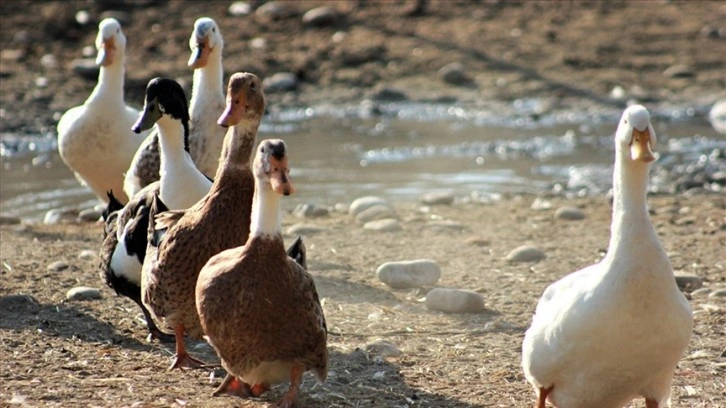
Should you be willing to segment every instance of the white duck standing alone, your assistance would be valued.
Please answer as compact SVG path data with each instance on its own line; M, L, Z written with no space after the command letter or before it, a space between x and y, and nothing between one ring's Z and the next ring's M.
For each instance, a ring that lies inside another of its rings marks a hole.
M249 239L245 245L224 251L211 258L200 272L196 287L196 304L201 324L211 345L215 348L229 375L214 394L226 393L243 397L259 396L277 382L290 381L289 390L277 407L292 407L296 402L304 371L314 370L319 380L324 382L328 369L327 333L325 319L313 279L302 264L289 257L284 248L281 233L281 196L292 194L294 189L290 179L286 146L282 140L266 140L260 143L254 164L255 190Z
M128 297L140 306L144 314L151 337L166 340L171 340L157 328L148 311L141 301L141 272L146 253L148 223L155 215L151 210L154 195L158 194L166 209L177 210L189 208L203 197L211 189L212 182L196 168L189 154L189 115L186 97L182 88L176 81L166 78L154 78L147 84L144 109L133 129L137 133L150 128L156 123L158 129L161 157L160 180L147 186L131 198L128 204L119 211L117 217L103 217L106 221L106 231L99 255L101 262L101 275L103 280L120 295ZM109 213L118 207L112 199L107 210Z
M58 146L61 157L66 165L73 170L77 178L87 185L99 199L108 202L107 192L111 190L123 204L129 200L123 190L124 174L146 134L135 134L130 130L138 116L138 111L126 105L124 101L124 62L126 39L118 22L112 18L107 18L100 22L96 45L98 52L96 63L100 65L100 70L98 83L84 104L73 108L64 113L58 124Z
M217 124L217 120L225 107L225 101L223 77L222 53L224 42L216 22L209 17L203 17L196 20L189 44L192 52L188 64L194 70L191 100L189 107L190 122L189 137L189 151L197 168L208 177L214 177L218 166L226 129ZM154 132L146 138L134 156L124 179L124 190L130 197L147 185L159 179L160 157L158 134Z
M651 148L656 142L648 111L641 105L626 108L615 135L616 152L613 181L614 197L610 244L605 258L599 263L570 274L549 286L538 303L531 327L527 330L522 347L522 362L526 378L533 385L538 396L537 407L544 408L547 399L557 407L568 408L603 407L621 407L636 397L645 398L647 408L658 408L669 404L670 388L675 369L688 344L694 326L690 305L676 285L671 265L650 221L646 204L647 186L650 162L654 160Z

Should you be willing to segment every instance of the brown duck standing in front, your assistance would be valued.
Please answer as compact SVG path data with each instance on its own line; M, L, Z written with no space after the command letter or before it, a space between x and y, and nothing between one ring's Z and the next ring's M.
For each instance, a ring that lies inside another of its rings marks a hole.
M221 126L230 127L226 135L215 180L209 193L193 206L186 210L163 212L156 217L154 225L150 227L147 253L142 271L142 300L161 327L166 330L173 331L176 337L176 357L170 368L200 366L202 362L189 356L184 345L184 332L195 338L200 338L202 334L194 299L194 291L199 272L210 257L226 249L243 245L249 236L251 205L254 192L254 182L250 162L258 128L265 110L265 99L259 78L252 73L236 73L229 80L226 108L218 122Z
M289 175L285 143L280 140L266 140L261 142L254 163L255 191L249 240L244 246L223 251L210 259L200 272L196 288L196 304L202 326L210 343L220 356L223 366L230 373L213 395L225 393L245 398L262 395L273 384L290 380L289 390L277 406L287 408L293 407L298 395L303 373L308 370L314 370L319 380L324 382L328 369L327 333L325 319L313 279L303 266L305 262L295 262L285 251L281 234L280 196L292 194L294 190Z

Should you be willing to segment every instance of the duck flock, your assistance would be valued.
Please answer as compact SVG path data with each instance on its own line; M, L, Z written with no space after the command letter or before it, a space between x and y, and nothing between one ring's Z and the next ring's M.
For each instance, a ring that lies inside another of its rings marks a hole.
M184 336L206 339L214 348L228 374L212 395L229 394L244 398L260 396L274 384L289 382L289 389L277 406L295 407L304 372L312 370L321 383L326 379L329 364L326 321L312 276L307 271L305 245L299 236L286 250L281 233L281 198L294 193L286 144L278 138L257 143L256 136L265 111L265 98L260 78L252 73L237 72L229 77L225 96L222 61L223 39L216 21L205 16L195 22L189 42L191 54L187 65L194 70L190 103L179 83L166 77L149 80L141 112L126 105L123 92L126 38L118 21L109 17L100 22L97 38L99 81L86 102L65 112L58 124L58 147L64 163L108 206L103 214L104 234L100 244L101 278L119 294L132 300L143 310L150 338L176 343L176 353L169 369L205 366L186 351ZM552 283L543 293L522 345L522 367L535 392L536 407L621 407L636 398L645 398L646 408L668 407L674 370L686 348L694 326L691 307L675 283L672 267L649 219L646 198L648 175L657 139L647 110L638 104L625 109L615 133L614 200L610 242L605 259Z

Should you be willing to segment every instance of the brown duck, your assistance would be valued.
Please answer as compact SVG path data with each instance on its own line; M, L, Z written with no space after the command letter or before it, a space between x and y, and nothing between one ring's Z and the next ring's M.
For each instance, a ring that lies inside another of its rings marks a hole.
M265 109L265 100L259 77L249 73L236 73L229 80L226 108L218 122L222 126L231 126L226 135L215 180L208 194L187 210L159 213L149 231L149 243L142 273L142 300L162 329L173 331L176 337L176 357L170 368L199 366L203 363L187 354L184 344L184 332L195 338L201 337L202 333L194 302L194 292L198 273L210 257L226 249L242 245L247 241L250 225L250 212L254 190L254 182L250 162L258 128Z
M225 369L230 373L213 395L225 393L242 397L259 396L276 383L290 381L289 390L279 403L278 407L291 407L295 404L304 371L314 370L319 380L324 382L328 369L327 333L324 315L312 277L302 265L306 262L292 259L285 251L281 234L280 196L292 194L294 189L290 179L285 144L280 140L266 140L260 143L254 164L255 190L249 239L244 246L226 250L212 257L201 270L196 287L196 304L202 326L210 343L218 353Z

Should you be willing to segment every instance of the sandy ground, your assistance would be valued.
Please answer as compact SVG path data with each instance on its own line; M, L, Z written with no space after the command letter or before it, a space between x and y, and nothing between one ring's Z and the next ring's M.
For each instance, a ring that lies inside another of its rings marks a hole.
M568 201L552 198L553 209L540 211L530 209L534 196L513 196L492 204L458 203L424 209L416 203L396 207L404 230L386 233L366 231L349 215L332 212L328 217L303 220L286 213L283 225L304 222L324 227L324 231L307 237L309 264L323 302L330 332L331 372L327 384L315 387L312 375L306 376L300 405L312 407L524 407L532 403L533 394L520 369L520 344L540 294L549 282L602 258L609 236L610 206L606 197ZM98 259L79 259L82 250L96 250L102 232L99 225L2 226L2 270L0 338L2 403L30 406L265 406L279 398L286 387L278 387L260 400L247 402L229 397L209 397L223 372L217 368L167 372L173 347L147 340L140 312L133 303L102 286L98 273ZM716 196L676 197L651 197L652 220L676 270L695 274L712 290L725 288L726 201ZM726 318L724 298L710 297L701 291L690 299L697 322L688 350L675 375L672 403L679 407L717 407L726 397L724 333ZM422 301L428 289L392 290L376 279L375 269L386 261L432 258L443 268L438 286L476 290L484 297L488 309L478 314L448 314L428 310ZM508 263L503 256L522 243L533 245L546 252L547 258L537 263ZM66 290L79 285L102 287L103 299L87 301L65 301ZM587 217L580 221L555 220L554 209L565 204L580 207ZM384 339L402 352L399 357L382 357L369 345ZM191 348L197 355L215 364L214 353L203 345ZM62 271L47 270L47 266L60 259L70 266Z

